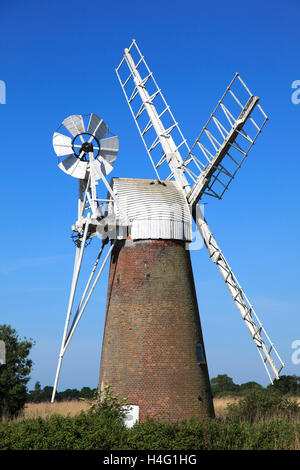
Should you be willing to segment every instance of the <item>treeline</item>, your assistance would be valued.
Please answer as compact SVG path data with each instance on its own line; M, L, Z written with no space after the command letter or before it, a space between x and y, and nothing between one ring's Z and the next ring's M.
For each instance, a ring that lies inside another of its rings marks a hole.
M223 374L211 379L211 386L213 397L232 396L243 396L252 391L266 390L275 391L281 395L300 396L300 377L295 375L282 375L279 379L274 381L274 383L264 387L256 382L252 381L239 385L234 383L232 378L225 374Z
M270 390L278 392L281 395L300 396L300 377L297 376L283 375L271 385L271 384L265 387L256 382L252 381L241 384L235 384L232 378L225 374L222 374L210 380L213 397L238 396L245 396L249 391L258 390ZM95 399L97 388L92 389L89 387L82 387L81 390L75 389L68 389L56 393L55 401L64 401L84 399ZM52 396L53 386L46 386L42 389L40 382L36 382L34 390L27 392L27 402L32 402L36 403L45 402L50 402Z
M55 399L57 401L66 401L84 399L91 399L95 398L96 393L98 389L92 389L89 387L82 387L81 390L73 389L67 389L60 392L56 392ZM42 389L40 382L36 382L34 390L27 392L27 402L39 403L44 402L50 402L52 397L53 387L51 386L46 386Z

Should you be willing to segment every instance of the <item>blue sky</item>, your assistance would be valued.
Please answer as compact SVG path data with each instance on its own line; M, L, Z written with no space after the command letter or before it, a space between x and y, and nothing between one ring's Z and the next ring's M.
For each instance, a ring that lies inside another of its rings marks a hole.
M1 0L0 31L1 68L0 79L6 83L6 104L0 104L0 135L2 171L0 290L1 296L1 323L11 324L21 336L32 337L36 342L31 355L34 362L29 389L38 379L43 386L53 384L64 323L73 264L74 248L70 238L71 227L76 217L77 181L60 172L52 146L52 134L68 115L94 112L104 118L110 128L120 139L120 151L113 172L113 176L153 178L154 174L119 85L114 69L122 58L124 48L135 38L185 135L191 145L235 72L239 72L251 90L261 98L261 104L270 119L241 170L222 201L212 200L205 207L206 218L224 253L286 364L283 374L300 374L300 365L291 363L292 342L300 338L299 317L299 182L300 106L292 103L292 82L299 79L299 3L295 0L242 2L233 0L212 2L196 1L109 2L89 1L86 7L79 1L40 2L32 0L8 2ZM251 339L216 268L204 249L191 252L210 375L226 373L238 383L254 380L264 385L269 382ZM64 360L59 388L97 386L105 309L107 270L80 324ZM97 253L95 241L89 248L87 260Z

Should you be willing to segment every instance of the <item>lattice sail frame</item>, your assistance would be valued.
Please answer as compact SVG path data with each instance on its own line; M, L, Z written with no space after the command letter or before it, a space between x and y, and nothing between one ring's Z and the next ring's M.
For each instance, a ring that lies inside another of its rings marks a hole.
M142 102L134 80L134 76L132 70L128 77L128 68L130 65L124 55L124 57L116 69L116 73L142 140L144 144L155 172L159 180L165 180L174 179L174 174L170 175L170 169L168 165L165 152L161 152L160 139L168 139L170 135L175 144L175 148L172 150L179 151L185 155L189 153L190 149L170 108L165 99L134 39L128 50L134 59L135 66L141 76L144 85L149 95L147 102L152 105L156 112L158 120L163 124L163 132L159 137L153 125L153 121L147 115L145 103Z
M274 378L279 380L279 375L284 366L284 364L279 355L278 352L267 333L254 308L247 297L237 278L234 274L224 255L210 229L199 208L195 217L195 221L209 253L211 259L218 269L225 283L244 322L253 340L264 366L271 383L273 383Z
M194 143L184 161L184 166L195 183L188 197L189 201L192 205L199 200L203 194L221 198L238 171L268 119L266 114L258 103L259 98L251 93L237 72L232 80ZM189 166L196 161L202 166L202 172L198 176Z

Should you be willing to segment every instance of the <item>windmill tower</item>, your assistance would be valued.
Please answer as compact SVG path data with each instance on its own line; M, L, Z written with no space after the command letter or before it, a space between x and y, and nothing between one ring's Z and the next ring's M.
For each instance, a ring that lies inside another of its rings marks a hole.
M83 189L93 196L88 199L92 213L75 225L79 233L76 259L80 262L87 239L96 234L103 238L97 264L108 240L112 241L93 285L98 281L104 265L111 254L105 324L101 360L99 388L110 385L115 393L127 398L129 403L138 408L141 421L147 415L172 420L194 417L213 416L213 409L206 358L188 246L192 239L192 221L200 234L213 262L217 267L252 338L271 382L279 377L283 364L275 348L222 252L205 219L199 203L205 195L221 199L268 119L258 102L259 98L251 93L239 75L235 75L193 145L189 147L167 103L134 39L116 70L121 86L154 170L155 179L113 178L109 186L106 179L105 159L112 157L101 152L103 148L98 138L95 146L87 149L86 142L79 143L79 160L86 158L86 174L75 176L80 178L80 207L85 211L87 199L83 196ZM68 324L72 308L70 300L53 396L54 398L62 357L86 305L84 299L80 301L68 333ZM95 188L93 193L90 182L102 180L108 192L105 211L100 210ZM71 299L76 287L76 267L71 290ZM104 160L94 173L95 162L100 156ZM54 134L60 146L69 145ZM90 131L89 144L95 134L94 125ZM73 160L74 154L70 158L73 166L82 164ZM88 228L93 219L92 231ZM93 267L91 277L96 273Z

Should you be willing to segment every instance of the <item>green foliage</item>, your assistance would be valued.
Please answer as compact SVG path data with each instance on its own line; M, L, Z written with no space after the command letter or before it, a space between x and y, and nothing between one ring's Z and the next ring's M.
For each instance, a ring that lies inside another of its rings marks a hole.
M0 423L0 450L171 450L260 450L283 449L299 449L300 431L300 426L299 422L274 418L268 421L255 423L243 420L231 419L205 419L200 422L193 420L174 423L160 422L150 419L145 422L134 425L131 429L126 429L120 417L110 414L107 408L99 407L96 412L83 413L74 417L64 417L55 415L47 419L30 419L16 422Z
M127 401L118 399L111 391L108 386L90 402L90 408L87 414L83 412L73 418L56 415L46 419L30 419L14 422L0 423L0 450L170 450L250 450L299 449L300 435L299 414L297 404L273 390L260 389L251 385L250 390L237 404L229 406L229 415L224 418L183 421L171 423L149 419L142 423L138 423L129 429L125 427L123 419ZM34 390L39 391L41 386L37 383Z
M4 416L10 419L17 416L22 410L26 401L26 385L30 378L29 374L32 366L32 362L28 357L33 344L32 340L20 339L15 330L8 325L0 325L0 339L5 342L6 350L6 364L0 367L0 418Z
M95 396L96 389L92 389L88 387L83 387L80 391L76 389L67 389L61 392L57 392L55 398L56 401L64 401L84 399L91 399ZM44 402L50 402L51 400L53 388L52 386L45 386L42 390L40 382L36 382L33 390L29 391L27 395L27 402L39 403Z
M263 388L261 385L256 382L252 381L251 382L247 382L240 385L239 392L239 394L243 395L253 390L262 390Z
M77 450L112 449L116 447L122 440L122 434L125 430L123 423L119 420L108 420L106 415L100 413L94 414L86 414L82 413L74 417L66 417L54 415L47 419L31 419L18 422L12 422L0 424L0 450L7 450L11 449L16 450Z
M262 386L256 382L252 381L238 385L234 383L232 378L225 374L223 374L211 379L211 385L213 396L217 397L234 396L243 396L253 389L263 390ZM275 381L273 385L269 385L266 389L271 391L275 389L278 393L283 394L295 395L300 394L300 378L296 376L282 376L280 379ZM97 389L92 389L89 387L82 387L82 390L73 389L69 389L56 393L56 401L63 401L83 399L94 399ZM45 386L42 390L40 382L36 382L34 389L28 392L27 401L36 403L45 402L49 402L51 401L53 386Z
M92 399L94 397L96 390L97 389L92 389L89 387L82 387L81 391L79 393L80 398L87 399Z
M120 399L118 395L113 394L110 386L105 386L101 392L96 391L93 400L87 400L90 404L90 408L89 413L98 415L99 414L105 416L109 419L121 420L123 423L123 419L125 416L127 408L127 399Z
M273 385L269 385L268 388L274 388L277 392L282 394L299 395L300 393L300 377L295 375L292 376L282 375L278 380L274 381Z
M232 378L225 374L221 374L216 377L210 380L211 385L212 393L214 397L236 396L242 396L248 393L248 391L255 389L256 390L260 390L264 389L261 385L255 382L249 382L238 385L234 383ZM296 396L300 395L300 377L295 375L291 376L282 375L279 379L274 381L274 383L267 386L266 389L270 391L275 391L282 395L287 395Z
M242 397L235 403L229 406L226 418L204 419L198 422L194 420L171 423L149 419L142 423L138 423L129 429L124 426L124 416L127 403L112 393L108 386L99 394L85 386L79 393L91 405L89 411L73 417L66 417L55 415L45 419L30 419L0 423L0 449L23 450L39 449L48 450L190 450L268 450L289 449L300 450L300 419L299 408L295 400L282 395L283 390L291 390L291 386L283 385L295 383L288 378L283 380L280 387L270 387L264 388L253 381L237 387L229 376L222 375L212 380L213 384L221 394L227 390L229 395L235 391ZM38 381L30 395L37 398L44 393L51 396L52 386L43 388ZM72 394L72 390L66 390L67 394Z
M126 434L126 430L123 419L125 412L124 408L125 402L112 394L109 387L106 387L103 393L99 394L91 404L89 411L86 413L82 412L78 415L74 417L65 417L58 415L54 415L47 419L29 419L18 422L0 424L0 449L29 450L45 449L54 450L73 450L115 449L123 442L123 438ZM38 389L38 385L34 388Z
M240 400L236 403L230 404L228 406L228 417L247 421L252 423L256 420L270 418L275 415L280 417L287 418L299 416L299 409L297 402L281 395L274 389L270 390L260 389L253 389L250 391Z

